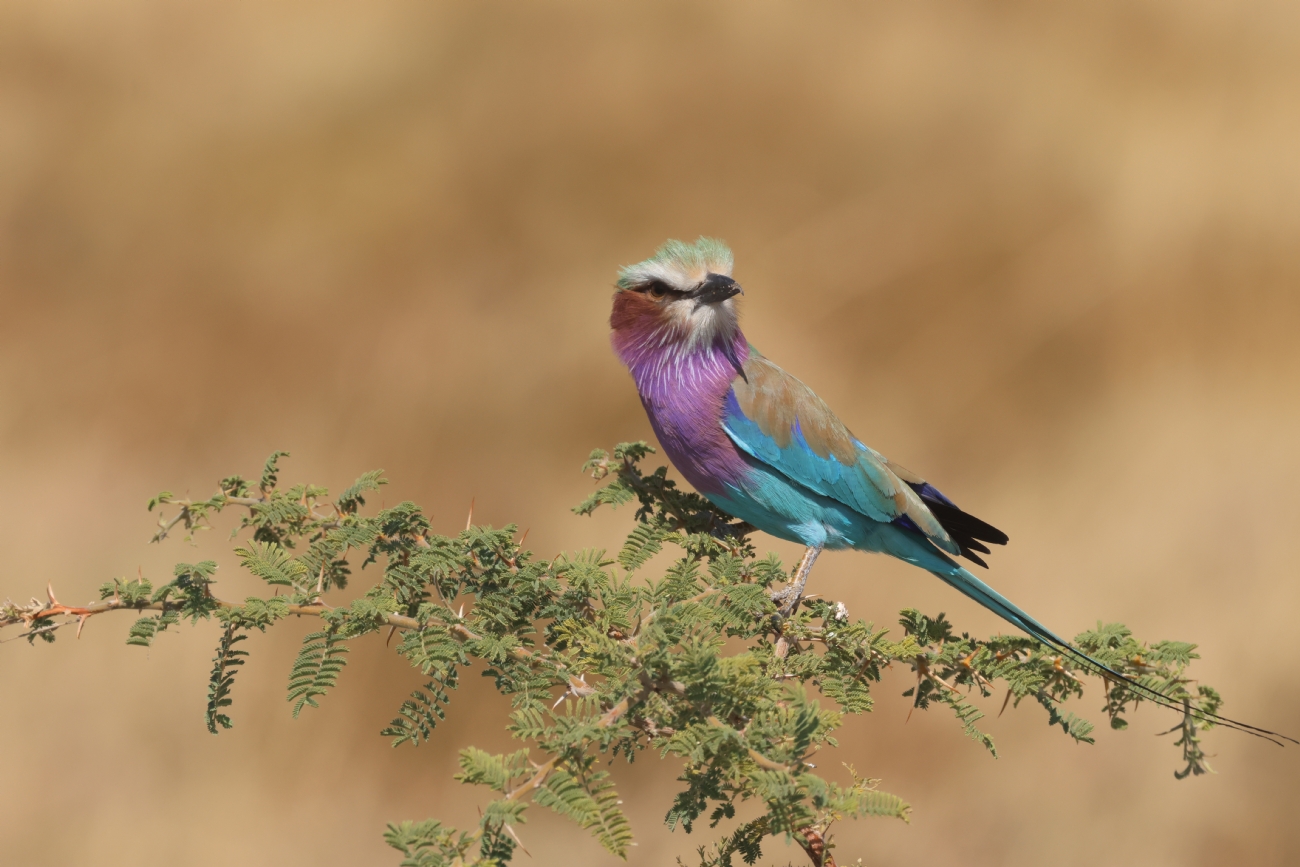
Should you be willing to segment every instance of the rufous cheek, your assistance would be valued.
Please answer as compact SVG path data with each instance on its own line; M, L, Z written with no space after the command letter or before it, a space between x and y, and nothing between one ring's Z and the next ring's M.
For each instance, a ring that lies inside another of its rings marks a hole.
M618 291L614 296L610 322L612 330L619 331L639 326L643 328L649 325L656 325L663 321L664 312L659 304L641 292L625 291Z

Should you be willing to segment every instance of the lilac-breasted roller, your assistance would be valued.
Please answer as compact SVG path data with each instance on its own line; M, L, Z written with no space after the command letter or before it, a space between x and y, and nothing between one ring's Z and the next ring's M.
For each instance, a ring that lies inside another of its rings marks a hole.
M986 543L1005 545L1008 535L964 511L922 477L894 463L859 440L810 388L751 347L739 328L734 298L743 291L732 277L733 257L726 244L704 237L692 244L669 240L651 258L620 270L610 322L613 348L632 375L656 436L670 460L692 486L722 511L777 537L807 546L786 594L778 600L787 614L795 610L813 563L824 548L880 552L919 566L1046 645L1080 659L1156 703L1182 709L1182 703L1154 691L1082 653L955 561L959 556L985 567ZM1213 721L1263 735L1275 734L1205 712Z

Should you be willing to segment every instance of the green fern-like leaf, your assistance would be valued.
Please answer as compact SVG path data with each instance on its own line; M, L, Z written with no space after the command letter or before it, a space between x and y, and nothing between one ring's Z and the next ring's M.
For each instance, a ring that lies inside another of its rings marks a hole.
M625 482L620 479L615 479L609 484L591 494L572 510L579 515L592 515L599 506L605 505L616 508L636 498L635 490Z
M382 485L387 484L387 480L383 477L383 470L374 470L362 474L355 482L340 495L336 501L336 505L339 511L346 514L355 514L358 508L366 503L364 496L367 493L378 490Z
M1093 724L1087 720L1077 716L1072 712L1061 713L1058 709L1057 705L1041 692L1037 696L1040 702L1048 712L1049 720L1049 725L1059 725L1070 737L1079 742L1092 744L1096 740L1090 735L1094 729Z
M156 616L140 618L132 625L128 633L127 644L131 645L149 647L157 633L164 631L170 626L179 622L179 614L175 611L167 611Z
M217 618L227 625L238 629L249 630L256 628L263 632L276 621L288 615L289 605L285 598L276 596L266 599L251 597L246 598L244 605L221 608L216 613Z
M335 631L328 630L311 633L304 637L304 643L292 667L289 680L287 701L294 702L293 717L297 717L305 705L317 707L316 697L323 695L335 685L339 673L346 664L345 654L349 651Z
M274 542L253 541L248 547L237 548L235 552L244 567L271 585L286 586L301 591L306 589L308 570L304 564L294 558L280 545Z
M618 556L618 562L630 572L641 566L661 550L664 542L673 533L663 521L651 520L638 524L628 537Z
M491 754L477 748L471 747L459 751L460 773L455 776L457 780L470 784L485 785L496 791L504 793L509 790L511 782L528 768L528 749L522 749L510 754L498 755Z
M443 825L434 819L421 822L408 821L389 825L383 837L387 844L405 856L399 867L448 867L453 864L464 864L468 860L466 855L474 840L470 834Z
M296 528L305 524L310 518L310 510L299 498L287 496L281 492L273 492L268 500L253 507L249 516L243 519L240 528L250 526L255 528L254 538L267 541L283 541L290 544Z
M942 700L949 705L957 719L962 723L964 733L973 740L983 745L996 758L998 754L992 737L978 728L976 724L985 714L974 705L965 701L961 697L945 692L942 696Z
M872 790L860 793L857 804L857 815L902 819L906 821L910 810L910 805L898 796L885 792Z
M396 747L408 741L415 746L428 741L433 730L439 721L445 719L445 705L449 700L449 696L439 681L430 681L421 689L413 690L410 698L403 702L396 717L380 734L394 738L391 746Z
M234 649L234 645L246 639L246 635L237 633L233 627L227 627L220 640L214 660L214 666L210 677L206 715L207 728L213 735L219 732L218 726L225 729L232 728L232 723L228 715L220 712L221 708L230 706L232 702L230 695L237 669L244 664L247 652Z
M619 799L607 772L601 771L589 773L583 781L563 768L551 772L534 796L535 802L571 819L585 829L591 831L605 849L620 857L625 857L632 840L631 826L621 809Z
M598 784L590 787L590 794L597 807L597 812L593 822L585 827L593 833L602 846L608 851L624 859L633 840L631 825L621 808L621 802L607 774L599 772Z
M128 607L149 603L153 590L151 582L142 578L129 580L125 579L114 579L101 585L100 590L100 599L117 598Z
M277 486L279 469L278 464L280 458L290 456L288 452L276 450L270 455L265 463L259 484L263 493L268 493Z

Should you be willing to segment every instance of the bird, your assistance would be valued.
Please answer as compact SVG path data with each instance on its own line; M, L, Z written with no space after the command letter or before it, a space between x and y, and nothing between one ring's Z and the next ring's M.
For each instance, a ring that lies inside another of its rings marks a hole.
M773 597L786 617L796 610L814 564L823 550L850 549L888 555L923 569L1046 646L1071 657L1155 703L1188 713L1183 703L1105 665L1072 645L960 564L958 557L984 568L990 545L1006 545L1007 534L959 507L922 476L885 457L857 438L813 390L760 353L741 332L736 301L744 290L732 276L735 258L724 241L704 236L692 243L669 239L648 259L622 268L617 276L610 320L612 350L630 372L659 444L685 480L722 512L778 538L802 544L806 549L784 592ZM1190 711L1201 719L1271 739L1288 737L1204 711Z

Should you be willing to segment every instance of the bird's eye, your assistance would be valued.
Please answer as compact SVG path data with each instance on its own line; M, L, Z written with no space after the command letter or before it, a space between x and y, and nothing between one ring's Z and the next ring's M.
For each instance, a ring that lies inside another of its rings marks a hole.
M669 294L666 286L662 282L656 281L647 286L647 294L655 300L661 300Z

